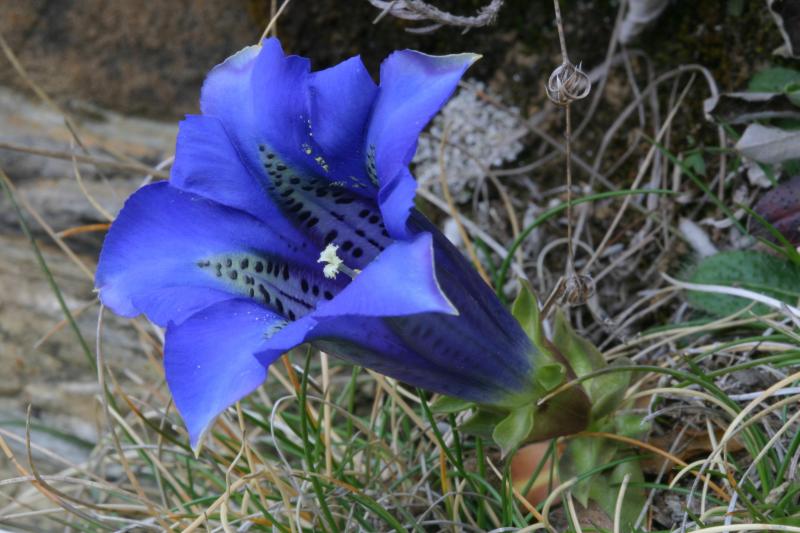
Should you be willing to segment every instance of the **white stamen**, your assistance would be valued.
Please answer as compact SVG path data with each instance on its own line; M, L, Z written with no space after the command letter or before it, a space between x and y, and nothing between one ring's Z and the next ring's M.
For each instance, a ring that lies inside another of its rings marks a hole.
M325 263L324 272L325 277L331 279L335 279L343 263L342 259L337 256L338 245L331 243L322 251L317 261L320 263Z
M355 269L351 269L344 264L342 259L337 256L338 245L332 243L327 245L325 249L321 253L317 261L319 263L325 263L323 271L325 277L329 279L335 279L338 273L343 273L353 278L361 271Z

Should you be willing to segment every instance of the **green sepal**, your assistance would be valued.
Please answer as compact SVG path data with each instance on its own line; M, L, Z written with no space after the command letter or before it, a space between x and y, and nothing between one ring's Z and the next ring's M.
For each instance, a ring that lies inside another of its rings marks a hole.
M566 369L563 365L556 363L551 363L540 366L536 371L535 378L540 385L548 392L554 389L564 381L566 374Z
M507 416L496 425L492 434L492 438L497 445L501 448L502 455L505 456L524 442L533 429L534 421L534 405L524 405L514 409Z
M439 396L434 402L430 404L430 411L436 414L448 414L461 412L476 405L474 402L472 402L458 398L447 396Z
M472 416L458 426L459 431L465 434L491 439L495 428L506 415L500 413L484 410L479 408Z
M526 282L522 282L518 295L512 305L511 312L534 345L541 351L545 353L549 351L542 326L539 307L536 297Z

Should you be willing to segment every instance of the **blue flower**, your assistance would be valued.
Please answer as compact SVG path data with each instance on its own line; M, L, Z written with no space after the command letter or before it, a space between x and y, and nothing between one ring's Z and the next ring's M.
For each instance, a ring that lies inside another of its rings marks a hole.
M512 406L530 397L535 349L524 332L463 257L413 205L416 183L408 169L420 131L451 95L464 71L478 56L468 54L434 57L411 51L394 52L382 64L380 86L375 85L358 56L323 71L311 72L308 59L285 55L275 38L240 51L210 72L201 91L202 116L188 116L180 126L171 180L143 187L129 198L105 239L95 280L102 302L123 317L143 314L166 330L164 364L168 385L194 445L220 412L258 387L266 377L268 366L287 350L306 342L339 357L426 389L481 403ZM326 277L319 255L333 244L347 274Z

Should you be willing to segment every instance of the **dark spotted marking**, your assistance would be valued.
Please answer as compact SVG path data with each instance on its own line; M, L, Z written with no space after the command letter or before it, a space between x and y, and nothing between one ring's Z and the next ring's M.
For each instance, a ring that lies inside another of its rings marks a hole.
M334 241L338 235L338 234L337 230L331 230L325 237L325 244L326 246Z
M236 270L232 270L228 272L228 275L231 280L235 280L238 278L238 274Z
M243 269L247 269L249 266L249 261L247 258L240 260L240 268Z
M307 280L306 279L302 279L301 282L301 288L304 293L307 293L309 289L309 285Z
M331 300L333 299L333 295L332 293L328 291L324 291L324 298L327 300Z
M264 299L267 304L269 304L271 299L269 293L266 289L262 284L258 285L259 292Z
M231 267L232 265L232 259L228 258L225 261L225 266L227 267Z
M358 258L362 256L363 254L363 250L359 247L357 247L353 249L352 254L354 257Z
M261 261L257 261L255 265L255 271L258 273L262 272L264 270L264 266L262 262Z
M353 246L353 242L348 240L342 244L342 248L345 252L346 251L350 250Z

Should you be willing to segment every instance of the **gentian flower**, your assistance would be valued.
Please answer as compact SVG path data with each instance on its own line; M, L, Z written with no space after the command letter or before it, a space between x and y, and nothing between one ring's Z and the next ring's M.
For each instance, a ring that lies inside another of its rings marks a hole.
M413 206L416 184L408 168L421 130L453 92L462 74L478 57L470 54L435 57L408 50L392 53L381 66L379 87L375 85L358 56L323 71L311 72L308 59L284 55L278 40L270 39L241 51L210 71L201 91L201 115L188 116L180 125L171 180L144 186L128 199L106 237L95 278L101 301L121 316L144 314L155 324L166 327L164 362L167 383L195 446L218 414L262 384L270 364L286 351L305 342L334 355L419 387L476 402L509 407L530 401L536 350L522 329L458 250Z

